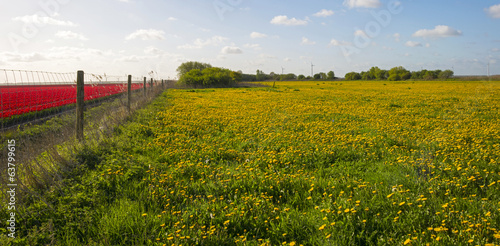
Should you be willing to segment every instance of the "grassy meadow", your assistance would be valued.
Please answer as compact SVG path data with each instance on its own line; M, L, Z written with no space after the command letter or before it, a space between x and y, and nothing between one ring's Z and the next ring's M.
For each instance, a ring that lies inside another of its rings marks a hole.
M116 129L113 137L96 147L83 148L74 159L83 164L66 175L67 179L44 192L41 199L35 197L27 199L21 220L19 244L104 245L443 245L500 245L500 83L479 81L416 82L356 81L284 82L268 83L269 87L183 90L168 90L145 109L137 111L132 120Z

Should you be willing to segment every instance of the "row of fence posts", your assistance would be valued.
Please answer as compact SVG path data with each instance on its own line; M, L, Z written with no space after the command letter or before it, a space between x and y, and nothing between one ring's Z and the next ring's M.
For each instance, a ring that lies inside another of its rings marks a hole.
M84 71L77 71L77 89L76 112L76 137L78 141L82 141L84 138L83 129L84 131ZM128 74L127 98L127 109L130 114L131 109L132 91L132 76ZM147 95L147 79L148 78L144 77L144 81L143 94L145 98ZM154 81L152 77L150 83L150 88L152 88ZM161 80L162 87L164 87L164 80Z

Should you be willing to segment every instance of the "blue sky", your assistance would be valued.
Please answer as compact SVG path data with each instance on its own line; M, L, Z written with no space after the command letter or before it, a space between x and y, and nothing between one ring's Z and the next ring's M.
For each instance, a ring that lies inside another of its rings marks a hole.
M252 73L259 69L265 72L290 73L311 75L311 63L315 64L313 73L333 71L342 78L346 72L367 70L374 65L388 70L395 66L403 66L409 70L432 69L453 69L457 75L486 75L489 62L491 74L500 74L500 1L404 0L311 0L307 1L289 0L144 0L89 0L85 1L67 0L17 0L4 4L0 10L0 27L4 35L0 38L0 68L9 69L67 72L82 70L93 73L143 76L153 70L162 78L176 78L175 69L184 61L201 61L220 67Z

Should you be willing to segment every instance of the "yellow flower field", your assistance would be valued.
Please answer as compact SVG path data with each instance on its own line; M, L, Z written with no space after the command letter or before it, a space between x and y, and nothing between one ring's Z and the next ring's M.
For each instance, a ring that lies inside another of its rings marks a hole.
M149 186L151 203L155 209L144 211L144 217L157 223L156 242L160 245L398 245L500 245L500 82L409 82L391 83L383 81L321 82L276 82L276 87L190 90L172 90L161 100L155 102L155 110L137 131L137 138L144 138L146 143L141 152L155 157L156 164L150 166L146 180Z

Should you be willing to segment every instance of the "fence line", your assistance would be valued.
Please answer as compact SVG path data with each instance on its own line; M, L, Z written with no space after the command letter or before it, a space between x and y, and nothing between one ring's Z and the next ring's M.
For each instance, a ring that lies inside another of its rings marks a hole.
M0 69L0 70L4 76L0 75L0 118L2 130L28 122L34 121L74 109L77 102L77 72L61 73L42 71L14 70ZM129 95L134 91L144 90L144 96L147 95L146 91L151 87L160 83L152 78L150 83L144 83L147 77L134 77L127 75L122 76L90 73L85 73L82 77L84 88L84 97L85 105L107 98L111 96L125 94L127 91ZM127 77L131 77L130 81Z

